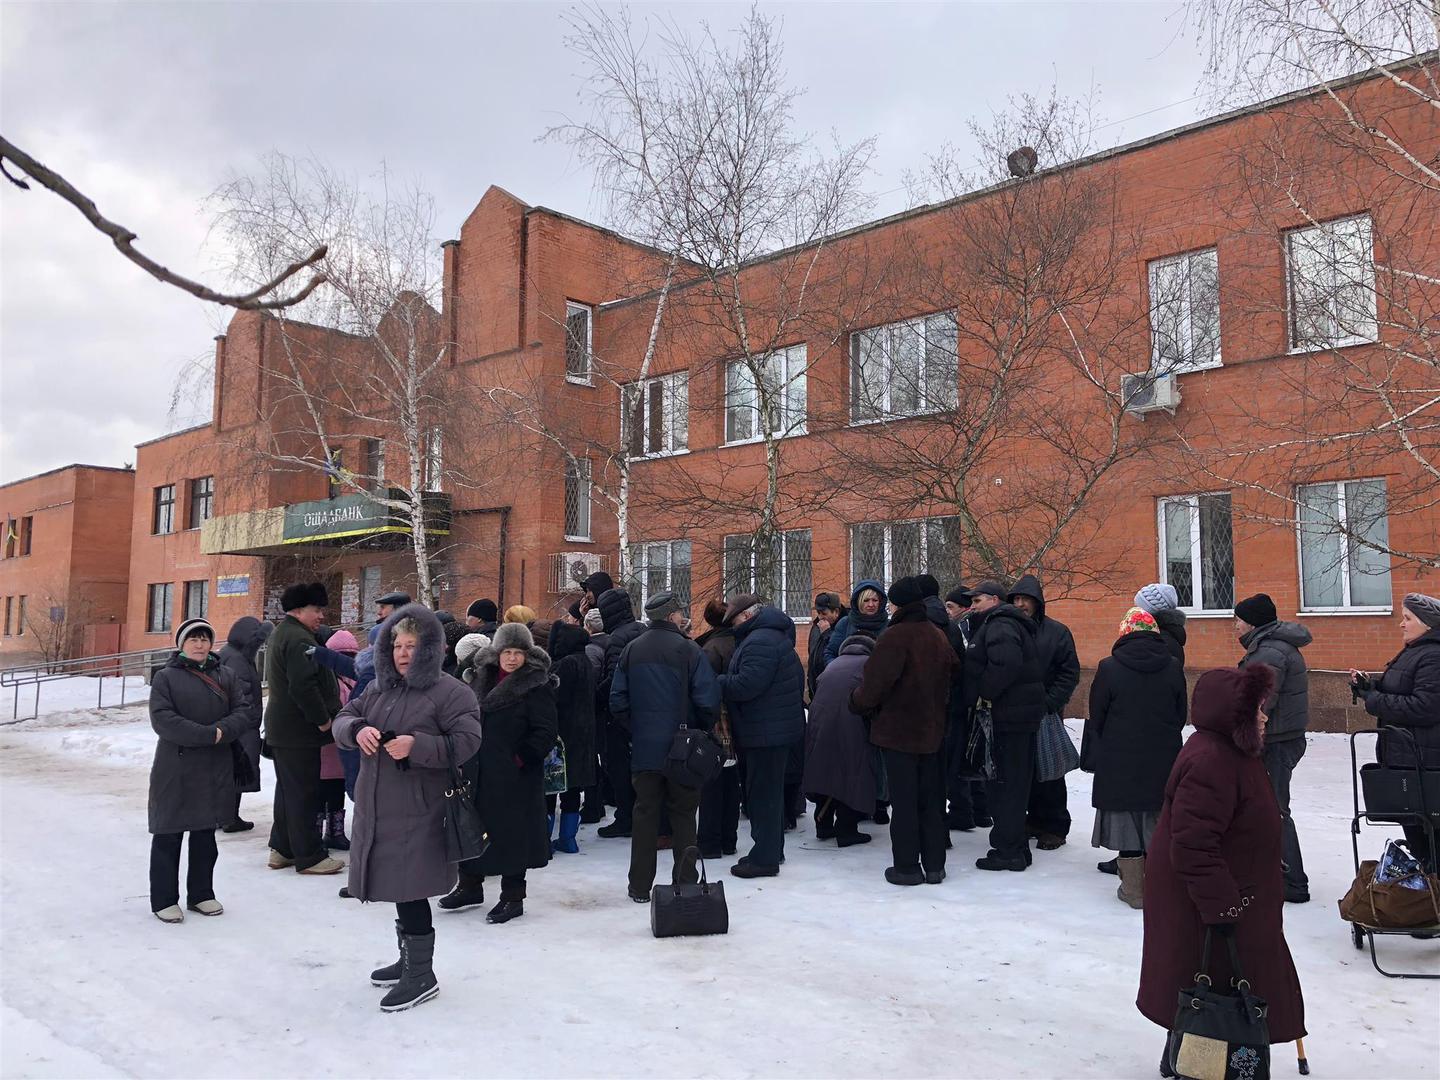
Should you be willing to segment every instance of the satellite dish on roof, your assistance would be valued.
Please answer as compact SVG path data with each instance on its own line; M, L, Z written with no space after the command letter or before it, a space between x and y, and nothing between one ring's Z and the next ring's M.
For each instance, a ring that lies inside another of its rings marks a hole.
M1038 155L1034 148L1029 146L1024 146L1012 152L1007 157L1007 165L1010 173L1013 177L1022 178L1032 175L1038 163Z

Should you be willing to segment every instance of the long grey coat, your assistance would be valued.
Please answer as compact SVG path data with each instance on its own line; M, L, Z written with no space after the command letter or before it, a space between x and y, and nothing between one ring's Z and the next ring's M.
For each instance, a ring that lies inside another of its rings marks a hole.
M148 706L152 727L159 737L150 777L148 807L149 833L158 834L214 830L234 820L236 790L232 744L251 725L246 692L235 676L212 655L199 667L177 653L153 678ZM201 678L201 672L220 687L219 694ZM222 736L216 741L217 727Z
M418 604L408 604L395 612L382 624L374 650L376 674L373 684L360 696L352 697L334 721L332 731L338 747L357 750L357 734L365 727L415 737L406 770L381 747L374 756L362 756L354 797L355 811L350 850L349 887L353 897L366 901L403 902L449 893L458 878L455 866L448 861L444 829L445 791L448 786L446 735L450 736L456 763L466 762L480 747L481 735L476 698L463 682L441 672L446 650L442 627L432 612ZM395 670L392 649L395 625L411 617L421 626L418 644L405 677Z
M269 636L271 625L252 616L243 616L236 620L229 630L226 643L219 653L220 662L234 673L246 691L251 726L243 732L240 741L253 766L254 780L242 787L242 791L260 791L259 766L261 742L260 732L263 710L262 679L255 663L258 650Z

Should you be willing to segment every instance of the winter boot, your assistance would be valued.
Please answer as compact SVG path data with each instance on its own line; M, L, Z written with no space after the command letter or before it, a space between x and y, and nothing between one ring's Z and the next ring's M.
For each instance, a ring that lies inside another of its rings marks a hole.
M1097 863L1097 870L1102 873L1113 875L1118 875L1118 857L1112 859Z
M872 821L878 825L884 825L889 824L890 820L889 811L889 803L885 802L877 802Z
M382 1011L391 1012L403 1011L427 1001L438 993L438 983L433 972L433 956L435 935L433 931L422 935L401 934L401 958L402 968L400 979L384 997L380 1005Z
M160 921L170 924L184 923L184 913L178 904L158 910L153 913Z
M441 909L449 911L458 910L483 903L484 899L483 878L473 878L462 871L456 886L449 894L438 901L438 905Z
M501 924L507 922L524 914L523 904L522 900L502 898L492 910L486 914L486 922L494 924Z
M400 958L391 964L376 969L371 972L370 978L373 986L382 987L390 987L396 985L400 980L403 973L404 959L403 961L404 936L399 919L394 922L397 944L397 949L401 954Z
M598 799L592 800L587 798L580 812L581 823L587 825L598 824L604 820L606 813L604 806L600 804Z
M254 823L238 817L234 821L222 827L222 832L229 834L253 830L255 826Z
M563 812L560 817L559 836L557 840L552 843L552 852L574 854L579 852L577 837L581 821L581 816L579 812Z
M303 875L322 876L336 874L346 869L346 864L327 856L318 862L297 872Z
M608 839L615 838L631 838L632 830L630 825L621 823L617 820L607 826L603 826L597 829L597 836Z
M1143 891L1145 862L1144 857L1121 857L1117 858L1118 875L1121 883L1117 890L1117 897L1133 909L1141 909L1143 905Z
M976 860L975 866L979 869L989 871L1005 871L1022 872L1026 870L1030 864L1028 860L1023 857L1006 857L992 850L985 856Z
M887 882L899 886L915 886L925 883L925 875L919 867L903 870L892 866L885 870L884 875Z
M821 803L817 805L814 812L815 832L816 839L822 841L837 838L836 817L833 800L828 798Z
M218 900L213 898L186 905L189 911L193 911L205 916L215 917L223 914L224 909Z
M350 841L345 832L345 822L346 814L345 809L330 812L327 818L325 840L326 847L332 850L348 851L351 846Z

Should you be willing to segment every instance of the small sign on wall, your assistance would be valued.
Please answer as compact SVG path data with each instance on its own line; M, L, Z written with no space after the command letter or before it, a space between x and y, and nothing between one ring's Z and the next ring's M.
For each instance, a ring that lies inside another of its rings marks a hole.
M222 576L217 578L216 589L216 597L235 596L246 596L249 592L250 574Z

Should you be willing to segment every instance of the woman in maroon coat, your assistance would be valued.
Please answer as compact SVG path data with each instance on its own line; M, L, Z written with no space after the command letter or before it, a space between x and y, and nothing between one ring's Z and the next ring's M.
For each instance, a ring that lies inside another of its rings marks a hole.
M1221 936L1234 934L1243 971L1256 994L1268 1002L1270 1042L1290 1042L1305 1035L1302 992L1284 936L1280 812L1261 758L1265 718L1260 712L1275 679L1271 668L1258 665L1244 669L1218 669L1205 672L1195 684L1190 713L1196 732L1181 750L1166 786L1164 806L1147 854L1144 891L1144 939L1138 1008L1148 1019L1168 1030L1174 1021L1179 991L1194 984L1207 926ZM1212 947L1209 973L1216 988L1229 986L1232 975L1226 947Z

